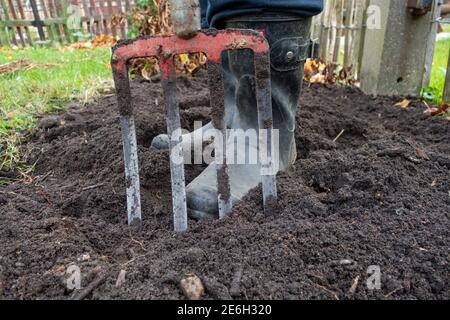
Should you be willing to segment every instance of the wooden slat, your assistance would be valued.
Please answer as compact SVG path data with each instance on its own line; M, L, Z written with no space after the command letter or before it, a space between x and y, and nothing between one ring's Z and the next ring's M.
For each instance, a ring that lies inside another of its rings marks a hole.
M113 9L112 0L107 0L107 5L108 11L107 9L108 15L107 22L108 22L111 32L113 36L117 36L117 31L116 27L112 25L111 21L113 14Z
M4 25L3 21L0 20L0 46L2 47L8 45L8 43L6 39L7 39L4 32Z
M343 30L342 28L344 16L344 7L343 0L336 0L336 9L335 14L336 12L335 29L336 29L335 36L333 53L332 57L332 61L337 63L339 59L340 50L341 44L341 38Z
M55 29L55 25L53 24L51 24L46 28L48 37L53 41L58 40L57 37L57 33ZM45 0L40 0L41 10L43 14L44 20L49 20L49 11L46 4Z
M11 42L12 44L17 46L18 44L15 35L14 29L10 24L10 18L9 14L8 9L4 0L0 0L0 3L3 9L3 10L5 17L5 25L7 26L5 30L7 30L8 35L8 39L11 35Z
M9 9L13 20L18 20L17 15L15 11L15 8L13 4L12 0L8 0ZM22 31L20 26L16 26L16 29L17 33L19 36L22 46L25 47L26 45L25 40L23 36Z
M100 14L103 18L100 24L102 25L102 33L104 34L108 34L109 32L107 22L105 18L104 20L105 12L105 5L104 0L98 0Z
M82 0L82 6L84 14L85 15L83 16L87 18L86 24L86 28L87 32L91 33L90 16L91 18L90 10L88 5L88 1L86 0Z
M56 0L56 6L58 10L58 15L60 18L64 18L64 21L66 18L66 14L67 4L66 0ZM71 32L68 28L66 22L65 20L64 23L63 22L62 26L66 40L68 43L72 42L72 37Z
M121 0L116 0L118 10L118 14L123 13L123 5ZM121 33L121 37L124 38L126 37L126 32L125 27L122 23L120 26Z
M323 43L321 44L322 50L322 56L324 60L329 60L328 57L329 53L329 49L331 45L331 38L332 30L331 26L333 15L332 17L333 0L326 0L326 10L324 24L325 25L323 29Z
M90 15L93 16L97 16L97 13L96 4L94 0L89 0L90 6ZM95 29L93 33L97 35L101 33L101 27L99 22L97 21L93 24L95 25L90 27Z
M0 40L1 46L10 46L11 42L10 41L8 29L5 22L4 21L0 21Z
M131 13L132 9L131 9L132 7L130 1L131 0L125 0L125 12L130 13ZM127 20L126 25L126 29L128 32L131 28L131 26L129 20Z
M336 41L337 33L336 24L338 12L338 7L337 9L338 4L338 0L334 0L332 1L332 5L331 22L330 20L331 28L331 33L329 41L329 47L327 61L333 61L334 59L334 54L336 46Z
M344 61L344 67L348 67L353 63L351 62L350 57L351 47L353 39L353 28L355 1L356 0L345 0L346 2L346 19L345 24L346 28L345 33L345 38Z
M16 0L17 2L17 6L21 19L25 20L26 18L22 3L22 0ZM29 45L33 45L32 40L31 34L28 27L24 27L27 38L27 41Z
M65 35L63 23L55 23L56 28L57 26L59 37L60 43L63 43L68 41ZM52 18L57 19L55 18L60 18L60 10L59 5L60 1L58 0L50 0L50 1L52 4L53 14Z
M450 53L449 55L449 59L447 68L446 81L444 86L443 101L443 102L450 103Z
M428 38L425 42L426 48L426 53L424 65L425 72L423 78L422 83L422 87L428 87L430 83L434 54L438 29L438 23L430 23L430 32ZM439 1L433 1L432 14L431 21L436 21L441 15L441 6Z
M358 80L360 75L362 56L363 58L363 48L365 40L365 26L366 16L366 12L368 5L368 0L357 0L356 11L357 9L356 16L356 26L355 39L353 45L352 61L357 64L354 69L356 73Z
M48 9L50 17L53 19L57 18L58 16L54 1L55 0L48 0ZM61 28L61 24L57 23L53 23L55 32L56 30L57 40L61 43L65 42L64 41L63 31Z
M8 25L15 28L23 26L32 26L33 22L32 20L27 20L15 19L17 20L12 20L8 22Z
M34 23L37 28L40 40L43 41L45 41L45 34L44 29L42 24L43 22L40 17L39 9L37 5L36 0L30 0L30 5L31 5L34 18Z

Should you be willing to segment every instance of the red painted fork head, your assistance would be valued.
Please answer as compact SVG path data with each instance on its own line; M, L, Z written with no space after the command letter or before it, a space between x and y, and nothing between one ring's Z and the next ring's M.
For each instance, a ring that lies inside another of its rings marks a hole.
M173 56L181 54L202 52L207 56L208 60L214 63L219 63L221 58L221 54L224 50L243 49L251 49L255 54L260 53L269 53L269 46L267 40L260 32L249 30L243 30L231 29L220 31L212 29L200 31L191 39L183 39L176 36L167 36L143 37L132 40L127 40L119 42L113 49L112 60L113 71L116 73L124 73L127 69L127 63L130 59L146 57L154 57L158 58L162 72L163 78L169 78L173 65Z

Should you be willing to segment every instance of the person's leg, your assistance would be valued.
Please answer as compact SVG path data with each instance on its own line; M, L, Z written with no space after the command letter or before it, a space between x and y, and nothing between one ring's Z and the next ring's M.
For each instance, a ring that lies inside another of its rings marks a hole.
M241 0L237 5L235 0L200 0L201 10L202 28L209 28L210 26L223 29L224 23L227 19L244 15L263 15L268 12L286 13L291 15L307 17L315 15L321 12L323 8L323 0L279 0L275 1L267 0ZM231 118L234 116L235 105L234 101L234 87L237 79L231 75L230 77L226 77L227 85L226 103L229 107L226 108L226 124L230 125ZM154 138L151 145L154 148L166 151L169 147L169 139L167 134L161 134ZM194 137L201 137L199 134L190 133L183 135L184 148L191 147L187 144L194 144ZM201 130L206 131L212 127L212 123L208 123ZM224 65L228 65L227 60ZM225 66L226 71L229 68Z
M280 160L280 169L284 170L295 161L296 151L294 138L295 116L298 106L303 74L303 66L309 42L309 35L311 16L320 12L323 5L323 0L240 0L238 6L235 1L225 0L218 1L209 0L209 6L206 13L208 25L219 28L233 28L263 30L271 47L271 75L274 127L279 130L280 141L278 153ZM255 92L254 68L252 56L245 52L234 51L229 54L224 67L225 73L227 125L233 128L258 130ZM187 198L189 214L195 218L217 218L218 208L215 164L213 163L192 182L187 186ZM259 164L231 164L229 169L232 203L236 203L261 181ZM235 154L247 154L257 149L257 144L245 143L244 150L236 149Z
M224 26L224 21L233 18L245 15L260 15L269 12L286 13L284 14L306 17L310 17L319 14L323 9L323 0L238 0L208 0L208 7L206 13L206 19L209 26L220 29Z
M295 123L295 117L298 107L303 75L303 66L308 50L311 18L283 13L270 13L266 12L263 14L243 15L225 20L220 23L224 28L253 29L263 31L271 46L271 79L274 128L279 130L280 139L278 153L280 160L280 170L286 170L296 159L296 149L294 137ZM255 90L254 68L252 55L244 51L232 51L229 55L229 68L237 82L236 91L236 109L230 127L234 129L253 129L258 130ZM213 163L187 187L187 195L188 207L191 217L200 218L216 218L218 211L216 179L216 171ZM259 164L232 164L228 166L229 171L232 203L234 204L241 200L247 193L261 182ZM257 150L257 144L247 143L243 146L237 146L236 154L248 154L253 150Z

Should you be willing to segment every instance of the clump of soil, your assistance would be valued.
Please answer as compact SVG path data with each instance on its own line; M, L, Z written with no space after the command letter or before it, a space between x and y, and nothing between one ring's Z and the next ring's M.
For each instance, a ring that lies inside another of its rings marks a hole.
M74 105L40 130L24 148L30 152L29 164L36 163L33 179L0 188L0 299L19 298L28 299L85 297L91 299L185 299L178 283L188 274L198 275L206 289L203 298L276 299L449 299L450 187L449 121L424 115L422 102L414 101L407 110L393 106L400 98L373 97L362 94L358 89L319 85L304 89L296 136L299 158L291 170L279 176L279 211L273 216L263 216L260 189L253 190L233 211L231 216L221 221L191 222L187 234L175 234L172 230L169 160L167 152L153 150L149 146L153 137L166 130L160 85L137 81L132 86L137 123L142 191L143 223L140 228L127 226L124 170L120 130L115 96L105 96L94 105L83 107ZM183 128L192 129L194 120L209 121L209 99L205 75L201 73L192 79L182 78L179 87ZM72 264L80 268L82 288L101 278L89 292L67 289L68 270ZM370 266L379 266L382 287L378 290L367 286L371 279ZM203 168L199 166L187 166L187 178L190 182Z

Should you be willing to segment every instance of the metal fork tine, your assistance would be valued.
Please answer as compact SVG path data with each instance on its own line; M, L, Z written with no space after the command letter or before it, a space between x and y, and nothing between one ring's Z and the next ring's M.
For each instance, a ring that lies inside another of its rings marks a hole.
M127 208L128 222L130 226L136 219L140 224L141 220L141 208L140 185L137 144L136 139L135 122L132 109L131 91L128 76L128 71L126 67L122 68L116 68L117 64L113 64L115 86L117 94L120 114L120 120L122 131L123 149L124 155L126 182Z
M216 148L215 153L217 176L218 204L219 210L219 218L222 219L230 212L232 207L230 186L228 168L226 156L227 129L225 125L224 116L225 112L224 87L221 62L208 62L207 66L209 77L210 101L212 112L212 121L215 129L220 131L222 135L222 148Z
M172 195L174 222L174 228L175 232L185 232L188 228L188 222L186 196L185 176L184 167L184 163L182 143L182 135L180 119L179 108L176 98L176 79L172 63L166 68L170 68L168 78L162 76L162 82L163 92L166 110L166 119L170 145L170 165L171 173Z
M120 119L122 130L123 147L125 164L125 169L127 188L126 190L127 200L128 224L132 224L134 220L141 222L141 208L140 185L138 162L138 157L136 137L135 126L135 121L133 116L121 116Z
M271 213L276 205L277 198L276 175L278 171L278 159L275 159L278 153L275 153L272 111L271 85L270 78L270 57L268 52L261 54L255 54L256 91L259 126L259 150L261 165L261 176L263 192L264 208L265 213Z

